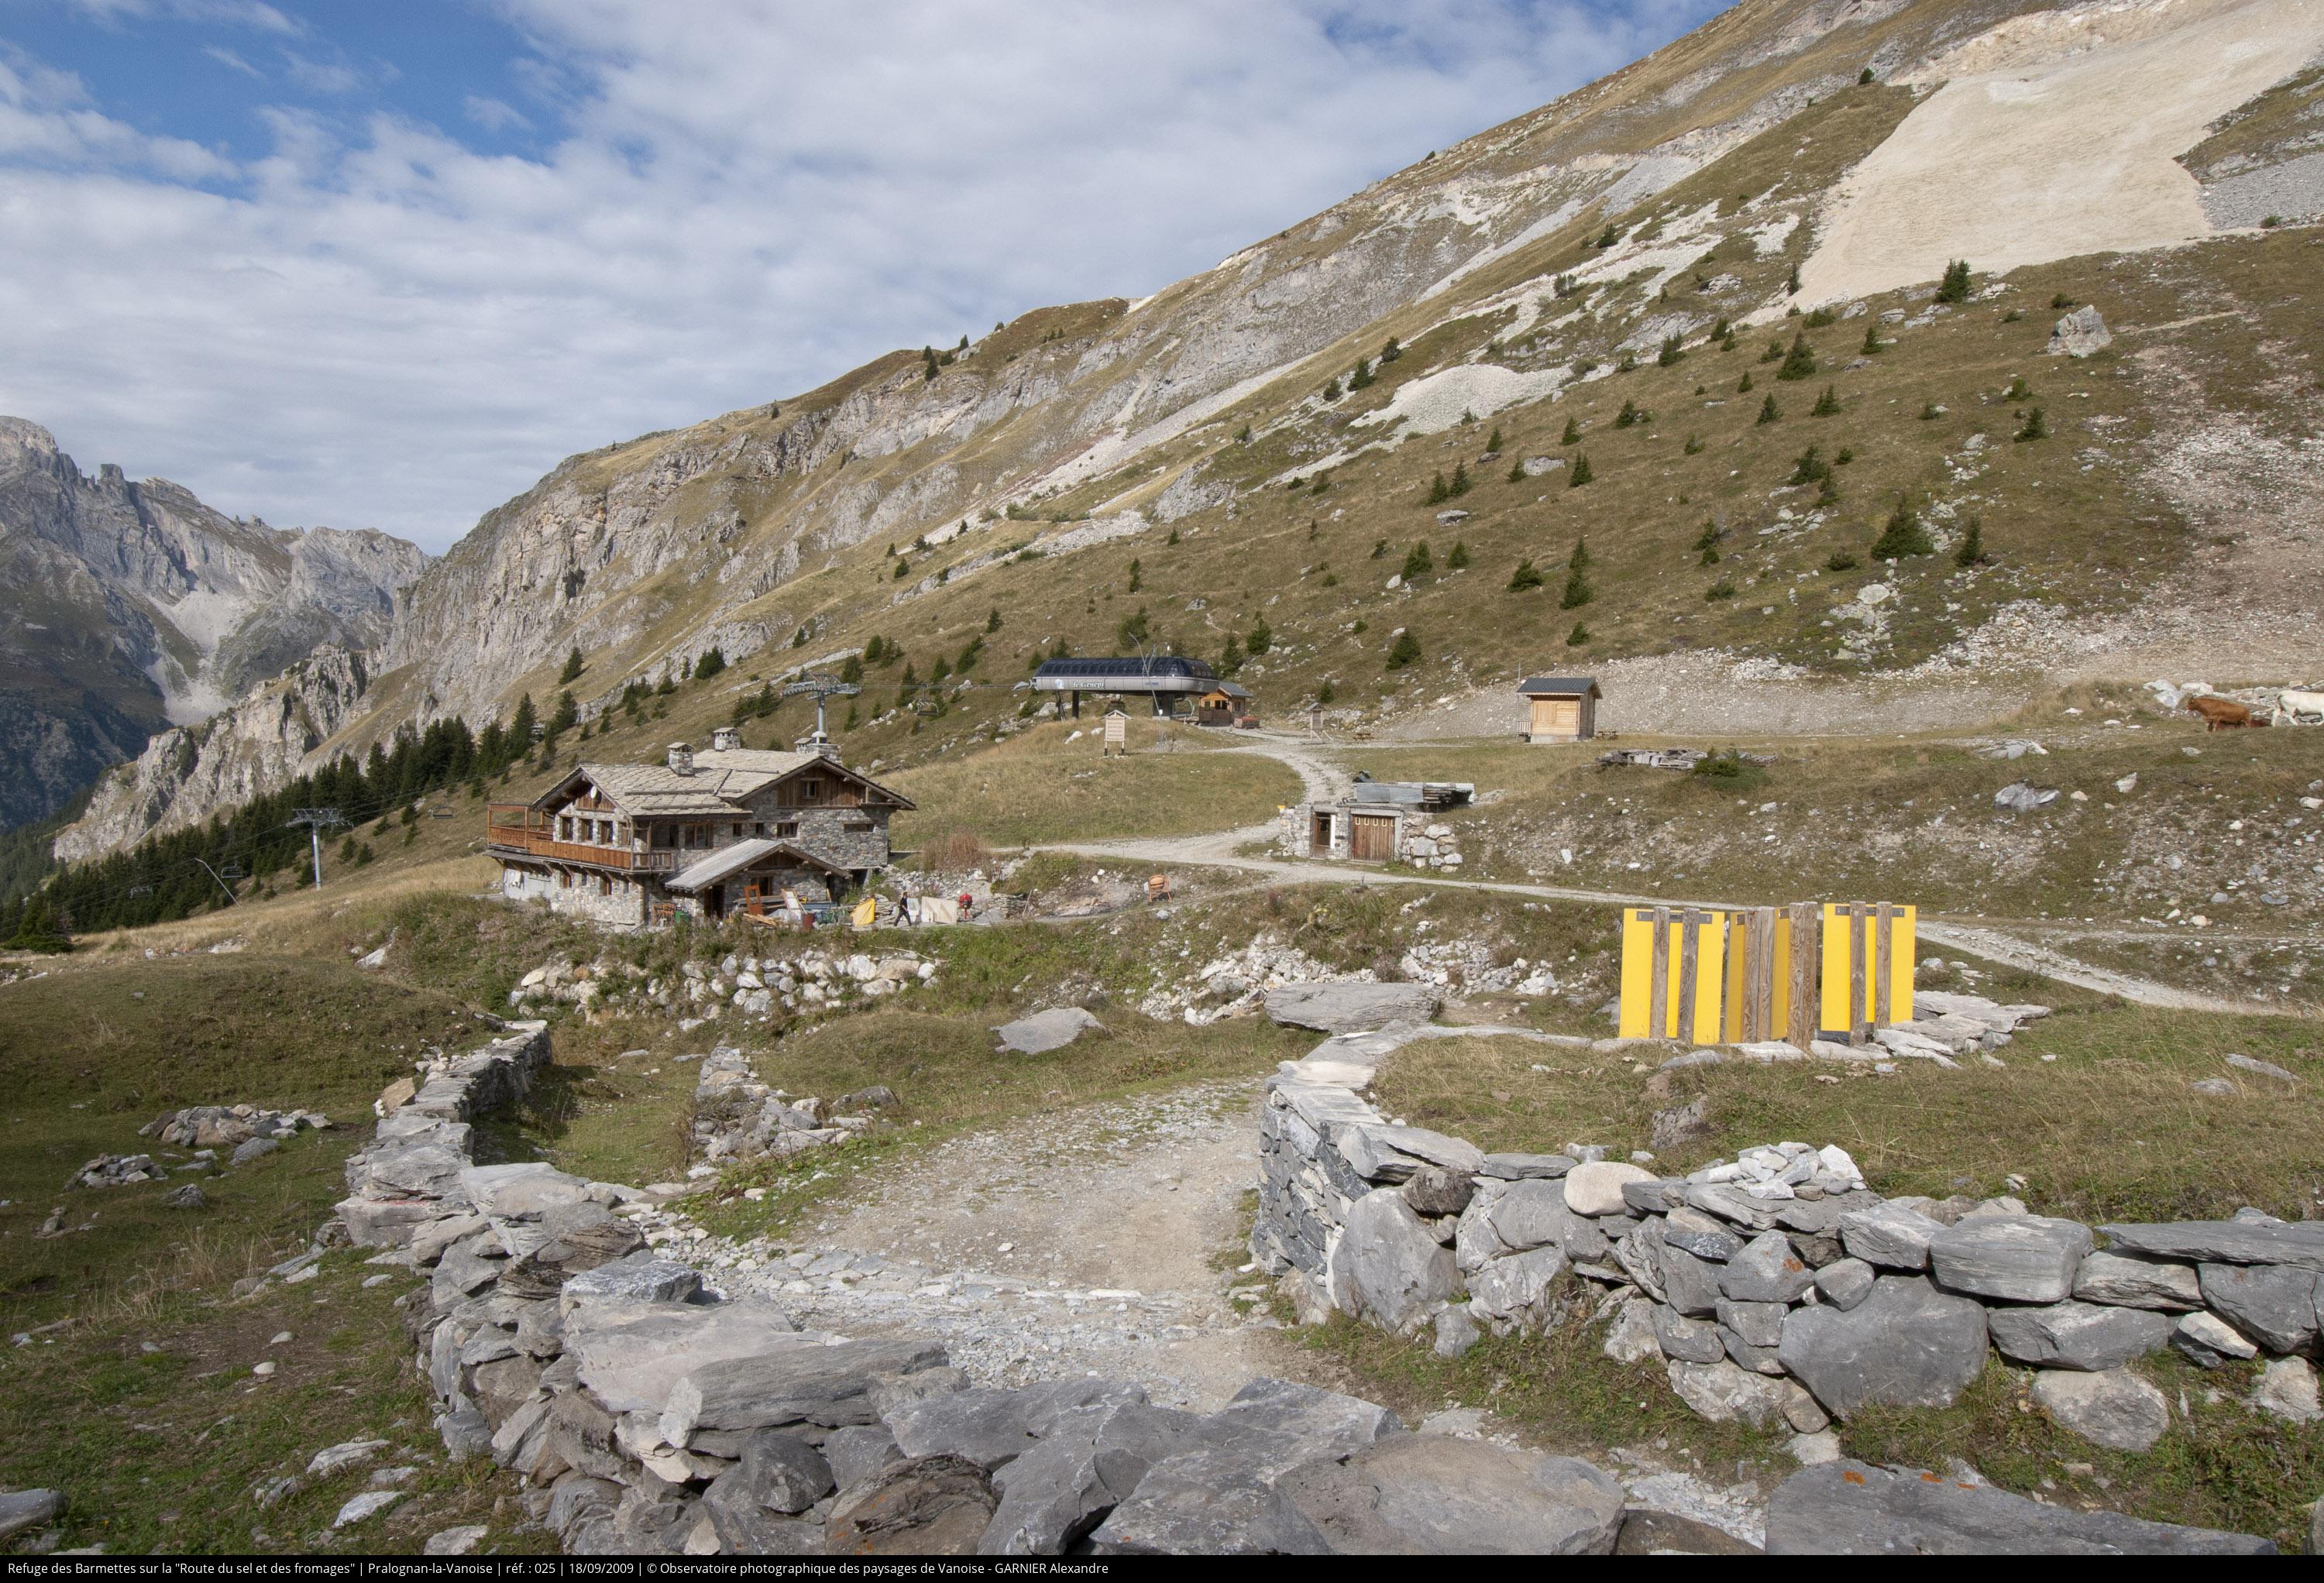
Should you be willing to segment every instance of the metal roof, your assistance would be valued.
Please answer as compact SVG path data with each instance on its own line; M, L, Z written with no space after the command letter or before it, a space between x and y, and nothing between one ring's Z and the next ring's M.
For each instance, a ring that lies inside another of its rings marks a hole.
M1537 676L1526 679L1516 689L1522 695L1602 695L1595 678L1591 676Z
M663 764L584 764L536 801L535 806L546 806L577 778L585 778L631 815L724 817L742 811L747 800L776 783L810 767L820 766L869 787L901 809L914 808L912 801L826 756L816 752L713 749L693 754L694 772L683 775Z
M746 840L716 851L687 866L663 883L666 889L689 893L707 888L769 856L786 856L833 874L845 871L826 859L788 842L765 838Z
M1218 684L1213 667L1202 659L1174 656L1152 657L1063 658L1046 660L1034 673L1033 685L1037 690L1155 692L1202 692Z

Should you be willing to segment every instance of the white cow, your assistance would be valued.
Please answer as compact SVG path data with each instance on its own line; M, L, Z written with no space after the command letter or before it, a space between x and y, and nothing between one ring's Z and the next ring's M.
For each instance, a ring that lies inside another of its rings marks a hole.
M2324 692L2289 690L2279 692L2271 718L2271 723L2281 725L2302 722L2303 717L2312 717L2324 722Z

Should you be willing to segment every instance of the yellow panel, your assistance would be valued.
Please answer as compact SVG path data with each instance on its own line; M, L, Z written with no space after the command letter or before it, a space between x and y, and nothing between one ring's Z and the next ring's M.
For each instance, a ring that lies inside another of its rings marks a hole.
M1624 908L1620 1019L1618 1030L1622 1037L1687 1038L1701 1044L1717 1043L1720 1036L1721 989L1724 976L1724 914L1700 908L1706 919L1697 926L1697 972L1695 1005L1690 1010L1681 1007L1683 926L1674 911L1671 924L1665 1006L1650 1013L1647 1003L1651 989L1654 927L1652 908Z
M1859 1017L1869 1020L1876 1013L1877 995L1873 970L1876 949L1874 919L1865 921L1866 980L1864 1005L1850 1017L1850 922L1840 904L1826 904L1823 909L1823 943L1821 1029L1844 1033ZM1890 1021L1912 1019L1915 942L1916 908L1911 906L1895 906L1891 924Z

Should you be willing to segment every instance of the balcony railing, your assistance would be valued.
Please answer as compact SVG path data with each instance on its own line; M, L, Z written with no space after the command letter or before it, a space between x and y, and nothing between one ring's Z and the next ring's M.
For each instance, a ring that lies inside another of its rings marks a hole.
M675 869L681 855L677 850L632 851L626 848L558 839L549 822L524 805L493 805L487 810L487 848L545 860L582 864L627 872L664 872Z

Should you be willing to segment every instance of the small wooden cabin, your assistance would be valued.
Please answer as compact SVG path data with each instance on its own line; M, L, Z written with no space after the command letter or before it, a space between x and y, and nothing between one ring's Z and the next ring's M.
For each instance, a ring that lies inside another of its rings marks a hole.
M1595 711L1601 694L1594 676L1538 676L1526 679L1517 689L1530 704L1530 722L1523 739L1533 743L1571 741L1590 739L1596 734Z
M1251 693L1237 684L1222 681L1196 699L1195 720L1200 725L1231 726L1246 717L1257 721Z

